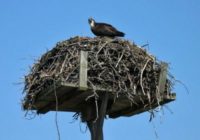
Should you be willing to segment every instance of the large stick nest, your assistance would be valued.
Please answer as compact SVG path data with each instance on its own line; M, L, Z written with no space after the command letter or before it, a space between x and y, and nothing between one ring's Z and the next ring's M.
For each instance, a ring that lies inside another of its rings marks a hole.
M102 38L96 37L97 38L81 37L75 37L68 40L60 42L51 50L47 52L42 56L38 62L34 64L29 73L25 78L25 87L24 89L26 94L25 101L28 101L31 105L39 94L50 86L56 81L64 81L68 83L76 84L78 86L79 82L80 50L88 51L88 76L87 83L90 89L94 89L98 87L106 89L112 89L113 93L118 97L122 95L126 95L131 102L134 102L134 97L140 94L146 95L149 97L158 93L158 86L159 76L161 68L160 64L156 61L155 57L151 55L145 50L128 41L121 39L107 40L106 38ZM167 79L166 87L165 91L170 93L171 91L170 81Z

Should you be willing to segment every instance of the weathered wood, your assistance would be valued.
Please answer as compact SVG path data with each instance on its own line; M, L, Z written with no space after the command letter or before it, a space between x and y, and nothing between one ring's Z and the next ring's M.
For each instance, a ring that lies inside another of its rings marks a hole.
M90 120L91 121L87 121L87 124L89 128L91 135L91 140L103 140L103 127L104 119L106 115L107 108L109 96L107 93L104 93L102 96L102 101L100 102L98 102L98 106L101 106L98 108L100 108L98 112L98 117L96 121ZM90 110L93 111L94 111L94 107L93 110L90 106Z
M56 91L54 94L54 100L50 102L45 107L41 108L37 111L37 113L41 113L44 114L51 110L56 110L56 109L60 110L61 109L61 105L65 102L69 100L75 96L77 96L77 88L67 87L69 88L64 87L62 88L60 88L60 90L55 89ZM66 109L70 109L74 107L68 106L67 105ZM56 101L55 93L56 95L58 99L57 101L59 102L57 104ZM58 106L56 108L56 103Z
M107 108L109 95L107 94L109 93L104 93L106 94L103 94L101 106L99 112L99 117L97 121L97 129L96 136L96 140L103 140L103 127L104 119L106 115Z
M35 107L31 109L34 109L39 110L46 107L47 105L48 107L48 104L55 101L55 92L54 94L55 90L56 90L57 97L59 98L65 95L66 96L71 95L69 94L70 92L74 87L64 87L59 84L57 86L56 84L56 89L55 88L54 90L54 86L52 86L48 88L39 94L38 95L37 99L34 102L34 106L32 107ZM29 105L27 101L24 105L24 108L27 109L29 108ZM69 93L67 94L64 93Z
M81 51L80 54L81 52L80 59L80 66L79 81L79 86L80 90L86 90L88 88L87 83L87 69L88 61L87 63L88 52L86 51Z
M67 83L63 81L59 81L56 85L56 92L58 99L58 111L60 111L81 112L82 109L87 106L87 101L84 100L89 96L93 94L93 90L88 88L86 91L79 90L79 86L75 84L71 83ZM144 104L149 104L148 100L147 100L142 103L141 102L140 98L136 96L134 99L135 104L139 105L136 107L134 107L134 102L132 106L131 106L130 102L125 95L116 99L107 113L107 116L108 114L110 118L116 118L122 116L129 116L144 112L148 110L149 109L148 107L144 108ZM24 109L28 109L37 110L39 114L40 113L45 113L49 111L55 111L55 96L54 89L51 85L51 88L49 88L41 93L41 96L38 96L37 100L35 100L34 105L31 109L29 106L28 102L25 102L24 107ZM161 96L160 105L165 104L176 99L175 94L171 94L165 95L165 93ZM97 92L99 96L99 100L102 100L102 95L104 95L105 91L109 96L109 100L111 100L114 98L114 94L112 94L112 90L106 92L106 89L98 88L97 88L96 92ZM96 115L95 114L93 110L89 116L94 119ZM156 102L157 97L156 96L152 97ZM157 104L154 106L156 107L159 105ZM141 98L145 99L145 96Z
M159 92L157 96L157 100L158 98L160 102L161 101L163 96L166 89L165 89L167 77L167 74L168 64L164 62L161 62L161 71L159 76L159 80L158 87Z
M145 104L139 103L139 99L135 98L137 99L135 99L138 104L138 105L133 104L132 106L125 104L124 103L124 107L120 109L118 106L117 108L119 108L119 110L117 110L109 112L109 117L112 118L116 118L122 116L128 117L144 112L154 108L158 107L158 102L155 99L154 102L150 105L152 106L148 105L145 108L144 105ZM171 93L171 94L167 96L163 96L161 101L159 103L161 105L168 103L175 100L176 99L176 95L175 93ZM148 99L146 98L146 100L142 101L147 104L148 104ZM154 99L157 97L153 97ZM144 96L143 99L145 99ZM114 104L113 106L115 106Z
M59 107L59 109L64 110L62 111L67 111L67 107L73 108L77 108L75 107L79 106L79 104L83 103L88 96L92 94L91 93L87 91L83 92L85 91L82 92L78 91L80 92L76 91L78 92L72 97L67 100L64 100L66 101L62 103Z

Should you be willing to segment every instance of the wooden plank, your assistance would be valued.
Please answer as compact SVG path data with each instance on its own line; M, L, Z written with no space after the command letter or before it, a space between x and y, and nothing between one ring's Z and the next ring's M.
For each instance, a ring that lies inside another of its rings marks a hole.
M88 96L92 94L90 91L82 91L82 92L78 90L75 92L74 92L72 97L66 100L61 104L60 104L58 108L59 108L60 111L67 111L69 107L70 108L74 108L75 112L77 107L77 106L81 105L79 104L84 105L80 103L83 103ZM84 107L83 105L82 107Z
M156 101L155 103L154 103L150 106L145 107L145 109L142 105L141 107L136 109L137 108L133 109L132 108L132 112L129 108L129 112L122 114L119 116L124 116L128 117L142 113L148 111L157 107L158 107L158 105ZM173 97L170 99L163 99L162 102L161 100L159 104L162 105L163 105L175 100L174 96L175 97L175 95L173 95Z
M159 80L158 87L159 93L157 95L157 100L158 98L160 102L161 101L165 91L166 82L167 78L167 74L168 64L164 62L161 62L161 71L159 76Z
M75 91L78 91L78 86L74 84L67 84L63 85L62 81L58 81L56 84L56 88L55 90L53 85L49 86L50 87L45 90L44 90L38 95L37 100L35 100L32 110L37 110L42 113L45 113L51 110L55 110L54 108L52 109L52 106L55 105L55 99L56 101L55 95L55 91L60 105L63 101L64 101L73 96ZM25 102L24 107L24 109L29 109L28 102Z
M121 108L121 110L113 111L111 110L109 113L109 117L112 118L116 118L122 116L130 117L131 116L145 112L151 109L153 109L159 106L158 105L158 104L156 100L155 99L151 106L149 106L149 105L144 108L144 104L148 105L149 103L149 102L147 98L142 98L146 100L143 101L144 103L145 104L141 103L142 102L137 99L137 101L138 105L133 104L131 107L130 105L125 108ZM158 103L161 105L163 105L175 100L176 98L176 94L174 93L169 94L171 95L163 96L163 100ZM156 99L156 97L152 97L154 98Z
M82 90L87 90L88 86L87 85L87 69L88 61L87 63L88 52L86 51L81 51L80 54L81 52L80 56L81 54L80 59L80 66L79 81L79 89Z
M76 93L77 89L78 88L66 87L62 87L58 89L56 89L56 92L51 94L55 95L54 96L54 100L47 102L49 103L44 106L45 107L38 108L37 114L38 113L44 114L47 113L49 111L56 110L57 107L56 106L57 103L58 105L58 111L60 111L59 105L60 106L64 102L69 99L73 97L75 91ZM58 102L56 103L56 97L57 95Z
M37 110L44 107L48 104L49 104L49 102L55 99L55 98L54 94L52 94L54 90L53 86L48 87L50 88L44 90L38 94L36 100L34 101L34 105L31 107L33 107L32 110L36 110L35 109ZM25 110L29 108L29 102L25 102L24 108ZM61 87L59 86L55 87L58 89Z

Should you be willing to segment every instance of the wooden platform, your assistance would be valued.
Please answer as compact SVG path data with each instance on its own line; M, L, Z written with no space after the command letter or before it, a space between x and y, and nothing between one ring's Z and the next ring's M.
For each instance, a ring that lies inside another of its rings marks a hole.
M40 113L46 113L49 111L55 111L56 107L56 100L55 93L58 99L58 111L60 111L81 112L89 103L90 105L89 101L85 101L87 97L93 94L93 93L92 89L82 90L80 90L79 86L75 86L75 85L62 82L58 82L60 83L56 83L56 88L55 90L53 86L39 95L37 99L34 104L34 108L30 108L33 110L37 110L39 114ZM110 108L106 113L110 118L114 118L122 116L131 116L140 113L144 112L150 109L150 106L148 106L148 99L143 96L144 95L138 96L136 96L134 100L135 104L131 104L127 97L125 96L121 96L117 98L116 98L112 92L108 92L103 89L97 89L97 92L99 96L99 100L101 100L102 94L109 94L109 100ZM171 94L169 95L165 95L161 98L160 105L162 105L174 100L175 100L176 95L175 94ZM154 98L154 102L151 107L154 108L158 106L157 102L156 97L151 97ZM24 107L24 109L28 109L28 103L25 102Z
M58 99L58 111L82 112L82 113L86 112L87 121L89 118L94 119L96 113L88 114L87 109L91 106L95 107L94 100L86 100L87 97L93 94L93 90L87 87L87 52L81 50L80 69L79 84L70 84L63 81L60 81L54 84L50 87L43 91L39 93L33 104L30 109L28 102L26 99L23 107L25 110L29 109L33 110L37 110L37 112L43 114L49 111L56 111L56 99ZM147 111L156 107L170 102L176 100L176 93L171 93L166 95L165 89L167 73L167 63L161 63L162 68L160 74L159 79L159 83L158 87L160 93L157 95L151 96L151 105L149 105L148 97L141 93L137 93L137 95L133 98L134 102L131 103L129 99L125 96L116 97L116 94L111 90L107 90L100 88L96 87L96 91L99 96L98 102L102 102L101 100L104 94L108 94L108 106L106 110L106 115L109 115L110 118L116 118L122 116L130 116Z

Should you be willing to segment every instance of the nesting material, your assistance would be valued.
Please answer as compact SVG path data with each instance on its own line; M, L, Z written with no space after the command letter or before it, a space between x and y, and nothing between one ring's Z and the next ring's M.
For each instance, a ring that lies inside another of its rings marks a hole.
M93 98L97 100L101 99L98 91L103 91L110 95L110 106L106 113L112 117L117 117L121 115L130 116L136 113L140 113L158 106L172 100L172 96L171 91L172 85L167 76L166 64L164 65L156 60L154 56L150 55L145 49L139 47L133 43L123 39L110 39L97 37L93 38L85 37L75 37L58 43L53 49L45 53L32 67L28 75L25 76L25 89L24 87L25 95L23 105L24 109L37 110L40 114L40 109L47 108L51 101L53 105L47 111L55 110L55 99L47 100L50 102L46 105L37 105L40 101L41 94L45 94L48 89L53 87L55 92L59 83L66 83L76 88L80 88L80 80L81 52L87 52L87 63L87 68L86 91L90 89L90 94L83 98L84 101L77 102L76 109L70 108L70 111L78 112L82 112L86 103L89 98ZM59 105L63 104L62 97L58 95ZM168 101L162 103L166 98ZM68 111L67 110L59 108L63 111ZM73 94L69 96L73 99ZM69 93L64 93L66 94L61 96L65 96ZM84 102L84 106L80 104ZM123 98L123 101L119 100ZM122 107L120 109L120 103ZM126 101L126 106L124 105Z

